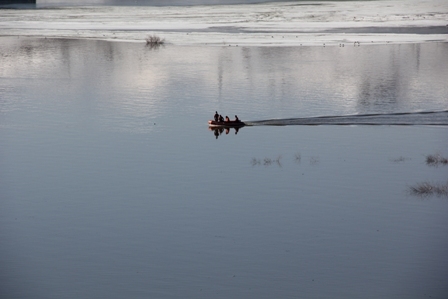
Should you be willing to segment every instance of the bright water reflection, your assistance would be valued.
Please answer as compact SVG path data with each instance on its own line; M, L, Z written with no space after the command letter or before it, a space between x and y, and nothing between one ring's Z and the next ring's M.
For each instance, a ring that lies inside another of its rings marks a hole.
M0 44L0 229L1 296L11 298L274 298L346 298L361 297L402 298L443 297L447 292L447 201L443 198L416 199L407 193L409 185L423 181L444 182L448 176L447 167L426 167L423 155L437 153L447 155L446 127L402 126L323 126L247 127L215 137L206 127L215 110L247 120L357 114L447 110L447 44L309 48L168 47L150 50L143 45L74 40L31 40L3 38Z
M134 129L145 130L151 120L156 120L168 113L173 117L170 122L180 124L192 116L198 116L206 120L215 109L228 113L238 114L246 120L374 113L385 113L445 110L448 91L445 82L448 67L444 59L448 51L447 44L423 44L342 48L335 47L319 48L314 47L292 48L216 48L206 49L191 47L167 47L152 51L140 44L111 43L98 41L87 42L74 40L46 41L28 41L5 39L9 42L2 46L2 64L3 90L8 91L19 83L27 88L36 85L38 94L54 108L62 105L67 117L76 119L92 113L101 113L94 117L106 126L130 126L129 121L134 122ZM27 97L26 93L30 88L21 90L22 99L18 101L8 100L9 92L3 98L2 110L12 109L19 105L25 105L39 109L34 100ZM79 105L79 100L75 101L69 97L80 98L88 102L89 106L81 105L83 116L73 114L72 105ZM120 118L128 116L125 122L113 123L118 111Z

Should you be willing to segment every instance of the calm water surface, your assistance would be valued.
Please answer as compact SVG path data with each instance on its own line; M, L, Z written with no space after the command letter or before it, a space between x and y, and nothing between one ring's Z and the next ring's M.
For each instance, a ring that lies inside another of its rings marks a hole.
M0 53L0 298L437 298L448 295L448 217L448 200L443 197L415 197L409 193L409 187L420 182L447 183L448 167L431 167L425 164L425 155L438 153L448 156L447 126L361 126L354 123L349 126L252 126L216 136L206 127L215 110L231 117L235 114L246 121L349 115L447 111L448 45L443 43L354 47L251 48L235 47L163 47L153 50L142 44L93 41L1 38Z

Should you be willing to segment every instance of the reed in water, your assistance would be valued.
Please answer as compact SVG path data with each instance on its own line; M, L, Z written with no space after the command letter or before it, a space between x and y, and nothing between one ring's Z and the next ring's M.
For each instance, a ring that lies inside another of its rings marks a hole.
M436 155L427 155L426 158L426 164L430 166L447 165L448 163L448 159L438 154L434 154Z
M154 35L149 35L146 39L146 44L151 47L154 47L162 45L165 43L165 39L158 37L160 36Z
M435 184L428 182L423 182L410 186L410 192L412 195L416 195L424 197L435 195L440 197L444 196L448 197L448 182L445 184Z

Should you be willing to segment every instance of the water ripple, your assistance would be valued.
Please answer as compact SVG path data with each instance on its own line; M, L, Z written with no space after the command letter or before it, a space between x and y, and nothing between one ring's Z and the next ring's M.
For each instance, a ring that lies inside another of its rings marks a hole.
M298 125L435 125L444 126L448 125L448 110L442 111L407 112L400 113L378 114L363 114L339 116L325 116L301 118L276 119L252 121L245 121L246 125L251 126L275 126Z

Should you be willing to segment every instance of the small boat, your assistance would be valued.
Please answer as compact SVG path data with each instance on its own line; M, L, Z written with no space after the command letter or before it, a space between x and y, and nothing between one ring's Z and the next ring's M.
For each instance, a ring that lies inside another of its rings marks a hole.
M209 120L208 123L209 127L220 127L224 128L228 127L230 128L241 127L245 126L245 123L241 121L226 121L222 122L211 120Z

